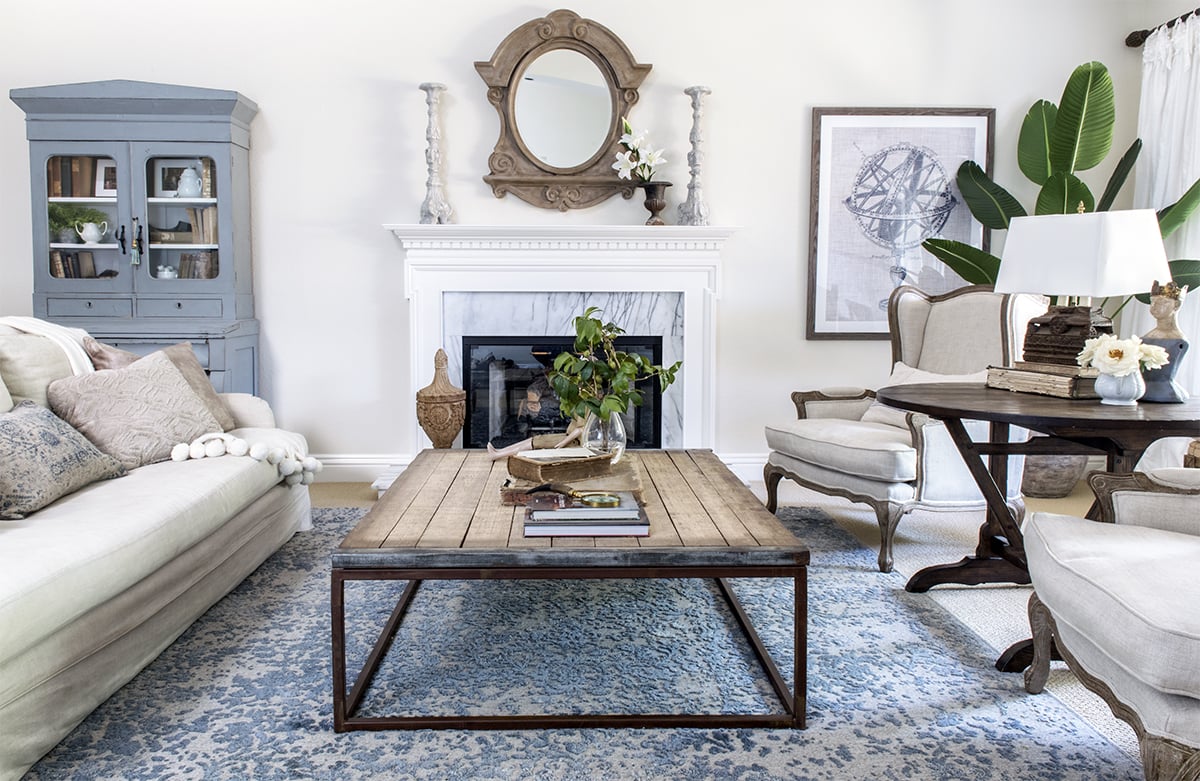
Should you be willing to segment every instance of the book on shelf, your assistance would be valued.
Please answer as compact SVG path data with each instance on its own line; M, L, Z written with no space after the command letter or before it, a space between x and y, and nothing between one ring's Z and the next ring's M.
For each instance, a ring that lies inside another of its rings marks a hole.
M80 251L76 253L80 278L97 278L97 271L95 265L94 256L91 251Z
M1065 398L1084 399L1099 398L1094 388L1098 371L1094 369L1051 363L1017 361L1010 367L988 367L987 387Z
M207 251L199 251L197 252L184 252L180 254L178 273L179 279L214 279L218 273L218 263L215 253Z
M63 253L58 250L51 250L50 255L50 275L56 278L66 278L66 269L63 260Z
M71 176L72 186L70 194L74 197L90 197L94 195L95 159L91 157L81 156L71 157Z
M188 208L186 211L191 224L193 241L197 243L210 244L216 244L217 228L217 210L214 205L202 208Z

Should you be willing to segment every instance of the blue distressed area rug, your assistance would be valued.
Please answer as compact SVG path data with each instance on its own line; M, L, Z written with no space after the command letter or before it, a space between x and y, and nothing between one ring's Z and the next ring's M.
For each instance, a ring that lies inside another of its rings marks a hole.
M528 731L405 731L334 733L332 729L328 554L363 513L358 509L316 510L314 531L298 535L30 770L30 779L972 779L984 781L1141 779L1141 766L1055 699L1025 694L1020 676L995 672L992 649L925 596L905 593L901 575L878 573L874 556L820 511L788 508L780 512L786 524L813 549L809 586L808 729L567 729ZM425 582L361 709L362 714L589 712L774 712L780 709L716 588L709 581ZM789 580L738 580L737 593L790 683L792 586ZM401 583L350 583L347 590L348 652L352 678L403 587Z

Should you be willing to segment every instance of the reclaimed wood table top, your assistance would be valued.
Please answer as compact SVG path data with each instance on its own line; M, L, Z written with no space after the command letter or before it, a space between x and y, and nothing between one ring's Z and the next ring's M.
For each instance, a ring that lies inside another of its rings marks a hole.
M636 450L628 453L642 472L644 506L651 530L648 537L524 537L524 507L501 504L500 488L508 477L505 459L492 460L484 450L423 450L330 556L336 568L491 567L802 566L808 563L809 551L710 450Z

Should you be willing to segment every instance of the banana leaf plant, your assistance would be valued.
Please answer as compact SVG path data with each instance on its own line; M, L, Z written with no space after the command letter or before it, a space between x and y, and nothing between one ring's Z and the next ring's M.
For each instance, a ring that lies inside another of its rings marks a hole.
M1023 120L1017 143L1017 162L1022 174L1040 188L1034 207L1034 215L1075 213L1081 208L1087 212L1109 210L1135 164L1142 147L1141 139L1135 140L1116 165L1098 201L1077 172L1095 168L1111 151L1115 122L1115 103L1113 83L1106 67L1097 61L1078 66L1067 81L1058 105L1044 99L1035 102ZM1007 229L1011 219L1029 214L1011 193L990 179L976 162L967 160L957 170L956 183L972 215L984 226L995 231ZM932 237L921 245L970 284L995 284L1001 258L962 242ZM1164 239L1184 224L1200 204L1200 179L1178 201L1157 212L1161 232ZM1174 260L1169 263L1175 283L1196 289L1200 284L1200 260ZM1149 292L1135 296L1148 304Z

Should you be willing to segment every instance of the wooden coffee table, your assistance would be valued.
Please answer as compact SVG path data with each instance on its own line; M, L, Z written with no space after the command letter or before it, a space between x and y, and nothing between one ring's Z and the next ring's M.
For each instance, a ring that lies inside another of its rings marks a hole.
M807 566L810 553L709 450L634 451L643 477L645 508L651 524L649 537L567 538L524 538L521 508L501 505L498 490L507 476L504 459L494 462L481 450L423 450L332 554L331 599L334 725L336 732L361 729L484 728L763 726L805 727L806 691ZM535 579L626 579L630 578L715 578L783 707L782 713L734 714L548 714L473 716L356 716L358 707L422 580ZM794 582L794 687L790 690L725 578L792 578ZM355 580L404 580L409 582L350 690L346 686L345 627L345 582Z

